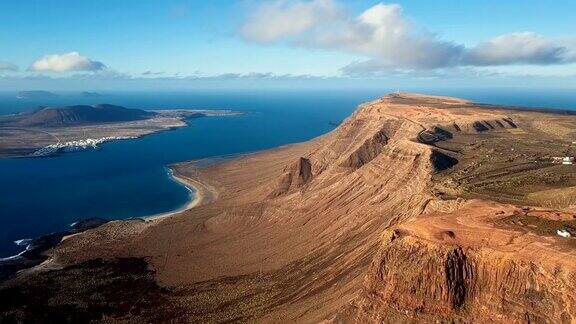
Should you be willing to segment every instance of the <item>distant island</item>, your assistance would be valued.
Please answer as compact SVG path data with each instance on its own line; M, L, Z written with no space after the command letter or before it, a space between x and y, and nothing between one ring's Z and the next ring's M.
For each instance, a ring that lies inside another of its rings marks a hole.
M60 127L95 124L115 122L133 121L151 118L159 114L158 113L145 111L140 109L133 109L107 104L94 105L96 106L84 105L78 105L62 107L42 107L33 111L4 117L0 117L0 126L9 127Z
M81 92L80 96L81 95L83 97L101 97L102 95L102 94L95 92Z
M18 92L17 97L19 99L47 99L54 98L58 97L58 95L54 93L46 91L40 90L34 90L30 91L22 91Z
M227 110L203 110L185 109L148 111L140 109L134 109L108 104L97 105L78 105L59 107L42 107L28 112L0 117L0 157L35 157L52 155L68 151L75 151L90 148L98 148L99 144L112 140L129 139L160 131L186 126L186 119L207 116L236 115L240 113Z

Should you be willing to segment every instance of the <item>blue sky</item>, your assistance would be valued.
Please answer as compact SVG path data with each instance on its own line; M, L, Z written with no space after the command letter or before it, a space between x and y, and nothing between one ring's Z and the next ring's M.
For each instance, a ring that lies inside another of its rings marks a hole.
M358 82L375 83L383 81L391 85L437 83L474 86L482 84L572 86L576 78L576 1L493 0L475 1L440 0L434 1L396 1L392 2L324 0L170 1L73 1L69 0L37 1L2 0L0 6L0 86L6 89L37 88L58 89L95 88L174 88L259 86L272 83L282 86L301 84L352 86Z

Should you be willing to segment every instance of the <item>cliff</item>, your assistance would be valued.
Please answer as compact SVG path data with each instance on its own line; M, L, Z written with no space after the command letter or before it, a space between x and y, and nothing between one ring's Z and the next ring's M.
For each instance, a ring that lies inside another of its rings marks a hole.
M507 219L521 220L526 211L512 206L480 201L472 201L452 213L433 213L419 218L415 221L384 232L378 252L365 279L365 291L355 309L356 320L382 320L386 318L415 318L431 321L530 322L573 322L576 311L573 292L576 287L575 260L571 246L558 243L558 239L529 232L519 232L517 228L503 228L497 224ZM538 217L544 217L551 212L546 211Z

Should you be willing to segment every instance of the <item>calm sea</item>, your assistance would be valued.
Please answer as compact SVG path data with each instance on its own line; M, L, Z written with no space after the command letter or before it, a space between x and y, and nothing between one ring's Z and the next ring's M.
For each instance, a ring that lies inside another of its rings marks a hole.
M134 140L119 141L103 144L101 150L69 153L57 157L34 159L0 159L0 257L16 254L21 249L12 242L19 239L33 237L63 229L75 221L92 217L115 219L150 215L178 209L190 200L190 192L169 178L165 166L175 162L208 157L257 151L289 143L304 141L327 132L352 112L359 103L376 98L386 93L386 89L360 91L267 91L263 92L215 91L167 93L106 93L96 98L83 98L74 94L62 93L60 97L46 101L29 101L15 99L15 93L0 93L0 115L27 110L42 105L59 105L109 103L133 108L152 109L192 108L199 109L231 109L245 112L243 116L198 118L191 120L189 127L155 134ZM443 90L413 89L427 93L458 96L482 102L541 107L576 108L576 91L494 90Z

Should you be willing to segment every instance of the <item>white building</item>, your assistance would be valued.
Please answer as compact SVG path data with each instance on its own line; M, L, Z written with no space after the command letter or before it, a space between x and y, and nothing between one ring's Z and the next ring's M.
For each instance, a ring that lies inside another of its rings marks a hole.
M569 165L573 165L575 161L575 158L566 156L567 157L552 157L552 163L558 164Z
M557 234L560 236L567 238L571 236L569 232L563 229L559 229L558 231L557 229Z

